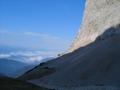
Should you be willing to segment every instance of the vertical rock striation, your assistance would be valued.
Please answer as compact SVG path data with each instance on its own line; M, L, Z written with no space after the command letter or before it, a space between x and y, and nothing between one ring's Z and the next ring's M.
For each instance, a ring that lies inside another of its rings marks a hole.
M120 0L86 0L86 4L84 14L83 21L80 29L77 35L77 36L73 42L69 50L69 52L74 51L74 50L86 45L92 42L96 39L96 37L102 34L105 30L109 28L117 25L120 24L120 13L119 15L120 9Z

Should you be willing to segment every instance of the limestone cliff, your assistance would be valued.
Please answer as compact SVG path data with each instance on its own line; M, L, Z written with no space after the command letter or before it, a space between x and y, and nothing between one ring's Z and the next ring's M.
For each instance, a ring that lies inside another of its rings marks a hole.
M70 52L75 50L92 42L96 39L96 37L100 35L107 29L113 26L115 26L119 24L120 22L120 0L86 0L86 2L84 14L83 21L79 31L69 50Z

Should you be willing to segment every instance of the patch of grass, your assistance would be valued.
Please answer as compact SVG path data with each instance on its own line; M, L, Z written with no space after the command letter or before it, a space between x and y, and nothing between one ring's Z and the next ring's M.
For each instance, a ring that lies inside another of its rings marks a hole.
M46 76L55 72L55 69L54 68L44 67L39 67L41 66L37 67L25 73L23 76L19 77L19 79L24 80L30 80L40 78Z
M26 81L21 81L19 80L6 77L0 77L0 90L50 90L46 88L39 87L30 83L24 82Z

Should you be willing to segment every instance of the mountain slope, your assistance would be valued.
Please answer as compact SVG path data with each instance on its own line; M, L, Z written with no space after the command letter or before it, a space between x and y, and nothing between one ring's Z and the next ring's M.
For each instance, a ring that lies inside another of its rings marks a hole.
M119 79L120 73L119 69L120 61L120 33L114 33L108 34L108 32L111 32L111 28L102 35L97 38L96 41L88 45L73 52L46 63L42 66L38 66L39 68L35 69L34 69L25 75L25 77L29 77L29 73L30 74L33 76L35 76L35 72L36 72L42 69L40 68L42 67L54 68L56 71L44 77L35 77L31 78L30 82L31 82L38 85L48 87L48 88L53 87L69 87L88 86L110 86L119 87L120 85L120 77ZM120 27L114 28L120 30ZM47 72L46 70L45 72Z
M28 83L18 80L6 77L0 77L0 90L47 90L49 89L39 87L35 85Z
M29 80L39 78L46 76L55 72L55 69L54 68L50 68L45 66L46 67L42 66L47 63L41 63L41 64L37 66L30 70L29 70L23 74L23 75L19 77L19 79L24 80Z
M120 39L120 35L108 39L104 41L98 42L96 42L95 47L94 49L88 49L88 52L84 55L79 58L78 59L76 55L76 58L79 60L75 60L75 58L73 59L76 61L71 61L71 64L65 65L66 68L64 68L58 72L54 73L53 74L46 77L44 77L40 79L33 80L33 82L39 82L38 84L46 85L47 83L50 86L69 86L69 87L74 86L82 86L97 85L114 86L120 86L120 77L119 79L120 73L119 69L120 61L120 42L119 44ZM69 60L71 60L70 58Z
M33 67L34 66L29 66L28 64L20 62L21 61L16 61L8 59L0 59L0 73L6 76L13 77L17 77L25 72Z

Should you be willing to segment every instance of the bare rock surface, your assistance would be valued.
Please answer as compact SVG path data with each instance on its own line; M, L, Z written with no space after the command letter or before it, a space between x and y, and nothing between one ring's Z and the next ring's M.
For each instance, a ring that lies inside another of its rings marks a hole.
M110 26L115 26L119 24L120 24L120 0L86 0L86 4L84 14L83 21L79 31L69 50L69 52L73 51L78 48L88 44L92 42L96 39L96 37L102 34L106 29L112 27Z

